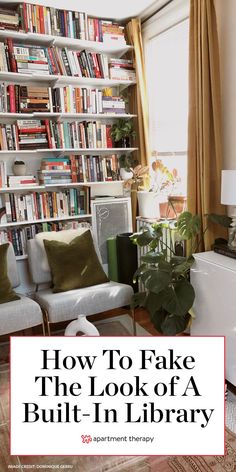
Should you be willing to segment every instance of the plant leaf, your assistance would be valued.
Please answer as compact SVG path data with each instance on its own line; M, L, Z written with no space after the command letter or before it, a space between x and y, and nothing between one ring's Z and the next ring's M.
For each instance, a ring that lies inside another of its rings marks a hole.
M160 252L160 253L152 251L149 252L145 254L146 255L141 256L141 260L144 262L151 264L155 264L159 262L160 260L164 258L164 254Z
M167 272L161 271L156 268L152 271L152 273L146 284L146 286L148 290L157 294L167 287L171 281L171 277L169 273Z
M161 329L163 333L163 334L171 336L175 335L184 331L188 325L189 319L189 318L188 314L183 317L180 317L176 315L170 314L166 316L161 324Z
M185 315L192 306L194 301L195 295L194 289L190 283L186 280L177 281L175 285L166 289L166 296L163 302L163 308L167 310L171 314L175 314L181 317Z
M189 212L185 210L179 217L177 221L177 229L181 237L186 240L191 239L197 235L200 231L201 227L200 217L197 215L193 215Z
M232 222L232 218L226 215L220 215L212 213L213 214L208 214L207 216L210 222L211 221L213 223L218 224L224 227L230 227L230 226Z
M153 292L148 292L145 302L145 307L150 315L151 315L151 318L153 318L156 312L161 308L165 295L164 291L162 291L157 294Z
M131 305L132 308L141 307L139 306L144 307L145 305L145 300L147 295L146 292L140 292L136 293L132 296Z

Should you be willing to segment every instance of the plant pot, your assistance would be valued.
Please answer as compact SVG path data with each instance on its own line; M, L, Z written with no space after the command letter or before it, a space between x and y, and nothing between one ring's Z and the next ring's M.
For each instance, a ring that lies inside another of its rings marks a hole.
M142 191L138 191L137 194L138 198L139 210L139 215L142 217L152 219L160 219L160 203L164 203L166 201L166 197L155 192Z
M130 146L130 138L128 137L124 138L123 138L119 141L115 141L115 147L120 148L129 148Z
M176 218L184 211L186 206L186 202L187 198L185 196L179 195L170 195L168 198L168 215L166 215L170 218Z
M128 171L124 168L120 168L120 176L122 180L126 181L130 179L132 179L133 175L134 174L130 171Z
M24 163L20 164L14 163L12 167L13 172L15 176L21 176L26 175L26 164Z

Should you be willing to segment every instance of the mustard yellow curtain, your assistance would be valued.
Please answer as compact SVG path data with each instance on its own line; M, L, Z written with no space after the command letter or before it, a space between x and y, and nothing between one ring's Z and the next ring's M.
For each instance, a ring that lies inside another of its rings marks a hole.
M216 18L213 0L190 0L190 33L189 82L189 120L188 153L188 209L194 214L198 214L201 218L204 229L206 225L206 213L224 213L224 208L220 203L220 189L222 162L221 119L220 89L219 55ZM216 237L226 237L225 231L218 226L210 225L199 250L209 250Z
M130 111L135 114L137 114L137 145L140 149L137 153L137 158L141 165L148 165L150 155L149 140L148 115L148 109L147 92L145 74L145 70L143 46L141 32L141 24L139 19L131 19L126 28L128 43L134 47L134 52L133 57L136 69L137 86L132 86L130 96ZM133 229L135 230L136 226L137 204L137 198L136 191L134 188L131 194L133 222Z
M133 112L137 113L138 117L138 144L139 148L140 164L147 165L150 156L148 128L148 111L147 92L145 74L144 56L141 32L141 24L139 19L132 19L127 26L127 34L129 43L134 47L134 60L136 68L137 87L132 87L131 95L131 107Z

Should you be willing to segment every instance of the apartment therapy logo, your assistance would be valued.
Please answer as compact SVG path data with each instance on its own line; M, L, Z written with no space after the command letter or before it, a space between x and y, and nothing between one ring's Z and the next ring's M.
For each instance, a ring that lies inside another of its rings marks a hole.
M143 424L160 423L172 424L177 423L192 423L201 428L207 428L214 415L214 408L195 408L183 407L185 399L192 398L194 404L196 398L202 397L202 392L198 384L198 378L194 375L197 359L191 354L184 356L173 349L165 349L164 354L155 349L136 349L132 356L127 354L124 349L103 349L96 355L85 353L81 355L66 354L60 349L40 349L40 369L43 375L36 375L32 380L35 385L37 394L37 402L22 402L22 413L21 422L26 423L74 423L91 424L122 423L130 424L139 423ZM181 408L166 408L160 407L162 398L176 398L180 398ZM45 408L45 401L42 407L40 399L54 398L53 408ZM73 373L73 382L64 381L60 378L66 372ZM107 399L112 400L112 408L106 408ZM79 400L84 396L91 401L84 403ZM142 375L149 371L148 381ZM113 374L112 382L105 374ZM102 376L99 369L102 363L103 369ZM116 407L117 399L119 397L119 407ZM163 371L165 375L162 380ZM135 370L136 375L132 375Z

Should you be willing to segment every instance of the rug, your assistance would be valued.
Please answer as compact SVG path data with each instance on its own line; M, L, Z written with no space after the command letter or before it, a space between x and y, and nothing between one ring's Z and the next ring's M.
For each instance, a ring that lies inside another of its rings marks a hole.
M226 456L175 456L149 457L150 472L236 472L236 435L226 428Z

